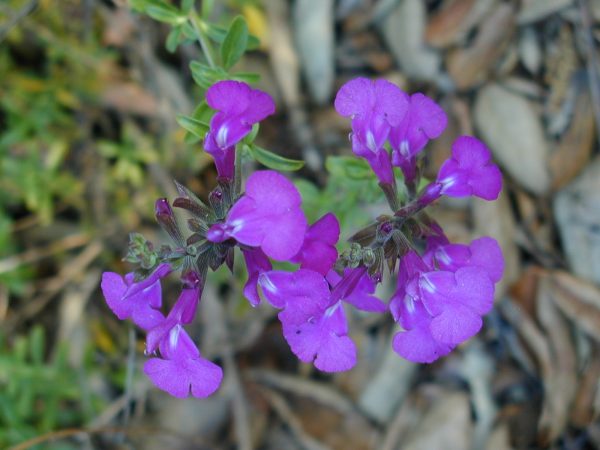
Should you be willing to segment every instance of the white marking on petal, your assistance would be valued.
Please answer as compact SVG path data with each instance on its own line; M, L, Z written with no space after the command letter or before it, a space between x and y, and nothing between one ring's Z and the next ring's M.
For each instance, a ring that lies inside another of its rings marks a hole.
M225 148L228 134L228 128L225 124L219 128L216 138L217 145L221 148Z
M408 140L407 141L406 139L401 141L399 150L401 155L405 157L405 158L409 158L410 156L410 146Z

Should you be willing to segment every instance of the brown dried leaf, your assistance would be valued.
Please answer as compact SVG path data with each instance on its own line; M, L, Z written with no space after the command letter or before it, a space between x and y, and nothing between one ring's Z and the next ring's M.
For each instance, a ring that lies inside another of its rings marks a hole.
M514 9L510 3L504 3L499 5L485 20L481 25L478 33L472 45L464 49L458 49L450 53L447 60L448 71L458 89L467 89L483 82L504 50L512 35L515 23Z
M158 115L158 103L155 97L136 83L132 82L114 82L108 84L101 95L101 102L105 107L112 108L121 113L128 114L133 114L143 116L154 116Z
M571 120L571 124L560 140L556 149L551 155L549 161L549 166L552 179L552 187L555 189L560 189L571 181L586 165L589 161L593 149L595 133L595 126L594 115L591 97L587 88L581 88L577 96L574 114Z
M490 147L495 156L506 170L526 189L538 195L546 193L549 187L550 181L547 165L548 146L539 115L531 102L520 96L496 84L489 84L480 91L477 97L475 105L475 119L477 127Z
M571 414L571 421L574 426L583 428L589 424L599 412L595 407L595 400L599 393L598 381L600 378L600 346L596 343L592 343L592 350L581 376L578 386L578 390L575 399Z
M567 272L561 271L555 271L552 275L552 300L560 310L580 328L600 342L600 289L594 284L585 280L578 278Z
M490 12L496 4L498 0L478 0L474 2L459 0L458 1L448 0L447 5L435 16L430 21L427 27L427 43L437 47L446 47L464 40L470 31L482 21ZM465 6L469 6L468 11L464 11Z
M425 38L427 43L435 47L443 48L457 42L465 33L465 27L466 19L477 0L447 0L442 7L429 21L426 28Z
M490 236L497 240L502 250L505 262L505 269L503 277L496 288L496 298L500 298L509 286L519 278L520 274L520 263L519 250L515 241L516 225L514 217L507 194L505 189L501 194L497 201L489 202L475 198L472 203L472 209L475 225L475 234L479 236L483 235Z
M577 380L577 368L574 344L571 338L570 328L564 316L560 314L553 301L555 291L549 274L540 278L537 299L537 316L546 333L552 354L552 371L543 378L545 394L542 411L539 421L539 426L542 433L548 433L547 438L552 441L562 434L567 425L571 407L575 396Z
M452 450L467 450L471 448L471 438L473 430L468 396L464 393L449 393L438 399L421 420L419 424L401 447L406 450L426 450L448 448L450 442Z

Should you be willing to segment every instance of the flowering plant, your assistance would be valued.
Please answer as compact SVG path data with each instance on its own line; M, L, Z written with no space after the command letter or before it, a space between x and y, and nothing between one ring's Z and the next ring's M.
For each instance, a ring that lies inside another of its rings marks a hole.
M452 156L442 165L435 180L421 188L420 163L427 141L441 135L447 123L445 112L432 100L419 92L410 96L388 81L356 78L341 86L334 103L338 114L351 119L351 150L369 163L390 206L390 214L382 215L350 237L350 248L338 254L340 223L331 212L309 225L303 211L301 194L287 178L275 170L260 170L251 174L243 185L240 154L247 151L266 166L299 165L253 145L259 122L275 112L272 97L238 79L215 80L206 90L206 107L210 120L202 134L204 149L214 158L218 184L204 203L189 190L176 182L179 196L172 201L158 199L155 206L156 220L174 242L157 250L139 234L132 234L127 260L140 266L130 274L104 273L101 286L108 305L119 319L130 319L147 333L146 348L151 357L144 365L144 372L157 387L177 397L206 397L218 389L223 375L220 367L205 359L183 327L193 321L209 271L226 264L232 271L236 246L243 254L248 276L243 293L253 307L264 300L278 310L283 334L295 356L325 372L345 371L356 365L357 348L348 334L347 307L378 314L389 313L402 329L394 336L392 346L399 355L413 362L431 363L480 331L483 317L493 307L494 285L502 278L503 256L496 241L486 236L467 245L450 243L442 229L424 210L441 196L457 197L476 196L490 201L497 198L501 189L501 175L485 145L474 137L461 136L452 145ZM175 272L180 272L181 294L166 316L162 311L161 279ZM382 301L374 291L386 274L397 277L397 287L389 302ZM187 234L176 220L172 206L189 212ZM200 119L182 117L180 123L197 134L204 124ZM272 261L285 261L298 266L294 271L273 270ZM403 175L400 187L393 168L398 167Z

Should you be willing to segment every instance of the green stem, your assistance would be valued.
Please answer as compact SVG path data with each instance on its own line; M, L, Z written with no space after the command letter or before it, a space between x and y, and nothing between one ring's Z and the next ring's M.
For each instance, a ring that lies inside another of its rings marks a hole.
M209 65L213 68L217 68L215 52L208 38L204 29L205 28L204 24L194 9L193 8L190 12L188 17L192 26L194 29L197 38L203 51L207 61Z

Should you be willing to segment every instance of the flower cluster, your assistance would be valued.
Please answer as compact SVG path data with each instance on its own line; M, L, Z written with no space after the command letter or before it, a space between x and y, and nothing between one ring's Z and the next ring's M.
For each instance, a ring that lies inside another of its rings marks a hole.
M207 104L215 110L203 146L213 156L218 174L218 186L210 193L207 205L181 184L175 183L180 194L171 204L164 198L156 202L156 219L174 242L157 250L139 235L132 235L127 261L139 263L138 271L123 276L110 272L104 273L101 286L108 305L120 320L129 319L146 332L146 351L153 356L144 364L144 371L157 387L177 397L205 397L218 389L222 379L221 368L204 358L183 327L193 322L209 268L215 270L224 263L232 270L236 246L242 252L248 276L243 293L253 307L263 299L278 310L283 334L293 353L302 361L326 372L346 371L356 365L357 349L348 331L347 307L378 314L389 312L402 329L393 338L392 347L401 356L413 362L432 362L477 333L483 325L482 317L493 307L494 285L502 278L503 257L497 242L486 236L467 245L450 243L440 226L422 211L442 195L454 197L477 196L490 201L498 197L501 187L501 175L485 145L473 137L462 136L452 145L452 156L442 165L436 179L421 190L420 156L428 141L441 135L447 123L445 112L432 100L419 92L410 96L388 81L358 78L343 85L335 100L336 111L352 120L352 151L369 162L392 209L391 214L383 215L350 238L350 248L338 255L337 247L341 228L335 215L328 213L312 224L307 223L298 190L286 177L272 170L255 171L247 178L243 192L237 154L257 123L275 111L270 95L237 81L216 82L206 93ZM161 279L175 271L181 271L181 294L165 316L162 311ZM397 289L388 303L375 296L376 285L383 279L386 265L390 274L397 276ZM394 167L400 168L408 197L403 203L398 198ZM175 218L172 206L188 211L187 237ZM273 270L272 261L286 261L297 266L294 271Z

